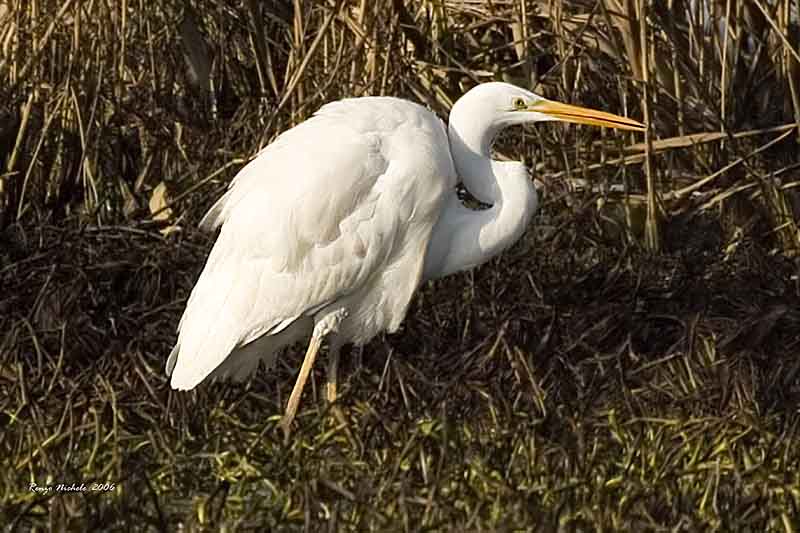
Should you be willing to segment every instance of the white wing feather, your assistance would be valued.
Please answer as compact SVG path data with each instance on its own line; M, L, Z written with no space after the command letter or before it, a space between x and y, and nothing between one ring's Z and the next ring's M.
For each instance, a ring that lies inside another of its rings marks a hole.
M454 186L456 179L443 124L432 113L412 103L392 98L363 98L326 104L313 118L282 134L237 175L226 194L212 207L201 223L206 228L222 228L180 321L178 342L167 364L173 388L191 389L212 373L234 349L265 335L275 335L301 317L311 316L330 303L391 282L373 306L378 319L370 316L370 309L356 310L356 318L372 324L349 339L363 342L383 328L398 325L404 316L406 307L420 281L424 253L446 191Z

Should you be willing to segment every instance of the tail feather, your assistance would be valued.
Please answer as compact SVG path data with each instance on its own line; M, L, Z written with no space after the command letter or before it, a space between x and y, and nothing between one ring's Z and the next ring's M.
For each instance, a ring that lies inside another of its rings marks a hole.
M263 362L268 371L273 367L281 350L310 335L313 325L313 319L309 317L301 317L293 322L276 334L265 334L246 344L234 348L218 367L211 372L203 381L210 379L230 380L241 382L245 380L258 369L259 364ZM176 343L167 360L166 367L167 376L171 376L180 355L180 345Z
M212 232L218 228L225 221L226 207L231 194L230 190L223 195L223 196L218 199L203 217L198 226L205 231Z
M172 350L169 355L166 363L165 372L168 377L172 375L174 369L176 364L179 351L179 344L176 344Z

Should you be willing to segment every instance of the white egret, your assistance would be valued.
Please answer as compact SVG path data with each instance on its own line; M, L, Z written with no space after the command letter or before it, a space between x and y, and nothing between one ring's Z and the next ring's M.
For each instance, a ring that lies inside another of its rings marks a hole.
M395 332L406 314L410 300L421 282L478 266L518 241L539 205L528 169L521 163L494 161L489 151L499 130L514 124L557 120L639 131L645 126L628 118L551 101L512 85L494 82L478 85L460 98L452 108L447 129L434 113L415 103L392 97L361 97L325 104L312 118L283 133L238 173L227 191L201 220L201 227L221 230L181 318L177 343L168 358L167 369L173 389L190 390L209 377L244 379L264 360L270 367L281 348L310 336L308 348L281 424L288 434L305 382L324 339L329 343L328 400L334 400L338 354L343 343L365 343L382 331ZM459 178L471 195L492 207L477 212L464 206L455 191Z

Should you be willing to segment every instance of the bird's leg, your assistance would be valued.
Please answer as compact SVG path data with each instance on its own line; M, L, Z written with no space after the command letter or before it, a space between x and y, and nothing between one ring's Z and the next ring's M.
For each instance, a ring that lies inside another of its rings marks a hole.
M340 351L343 343L337 335L332 341L329 348L328 374L326 388L326 398L329 403L335 403L337 396L338 372L338 367L340 355Z
M291 431L291 424L296 414L300 399L303 390L323 340L330 333L337 330L340 323L348 315L345 309L339 309L316 322L306 354L298 376L289 398L284 416L280 423L287 441Z
M290 433L291 424L296 414L302 392L322 342L322 338L314 334L311 339L298 376L288 401L285 412L280 424L287 439Z

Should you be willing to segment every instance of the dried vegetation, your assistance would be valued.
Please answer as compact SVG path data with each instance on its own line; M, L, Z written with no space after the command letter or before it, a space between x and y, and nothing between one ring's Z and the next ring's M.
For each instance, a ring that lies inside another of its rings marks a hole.
M1 0L0 11L0 444L5 474L0 483L0 522L15 530L281 530L652 530L796 531L800 513L800 387L798 184L800 180L800 30L796 0L683 1L379 0L196 0L179 3L88 0ZM202 212L252 153L328 100L364 94L391 94L423 102L442 115L469 85L494 78L512 81L554 98L644 118L652 125L647 137L546 124L501 138L500 152L532 163L548 188L539 223L518 246L486 267L424 287L401 331L353 352L342 370L347 382L339 408L329 411L316 389L305 397L295 441L285 447L275 426L301 355L290 353L272 374L260 373L246 386L213 384L183 395L171 392L161 371L183 303L211 243L193 228ZM30 484L115 483L111 492L63 493L30 491Z

